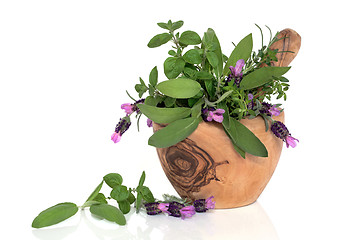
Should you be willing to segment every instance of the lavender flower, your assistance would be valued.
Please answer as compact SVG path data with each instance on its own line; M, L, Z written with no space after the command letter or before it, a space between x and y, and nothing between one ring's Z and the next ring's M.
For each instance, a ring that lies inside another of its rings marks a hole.
M271 117L272 116L279 116L281 112L277 107L271 104L264 102L262 102L262 109L260 109L260 113L264 114Z
M121 105L121 109L125 110L125 112L127 115L127 116L133 113L134 112L139 113L140 110L139 109L137 106L137 104L140 104L144 103L145 99L141 99L136 101L135 102L134 104L126 103L125 103Z
M243 77L242 68L244 67L245 63L246 62L242 59L239 59L236 64L234 68L234 66L231 66L229 67L231 72L227 78L226 81L227 83L232 81L233 80L234 80L234 84L238 86L236 87L240 87L240 83Z
M207 109L204 109L202 110L203 118L205 121L209 122L213 120L220 123L223 121L223 115L225 112L225 110L223 109L218 109L211 108Z
M120 118L119 122L118 123L115 128L115 130L111 137L111 139L114 143L118 143L120 141L121 137L129 128L131 124L130 119L127 117L123 117L125 118Z
M274 135L283 140L286 143L287 149L290 145L293 149L297 145L296 141L299 142L299 140L293 137L292 137L287 128L282 122L278 121L275 121L272 123L271 130L274 134Z
M189 206L187 206L180 209L181 218L183 219L192 217L195 213L195 207L191 205Z
M195 207L195 211L198 212L205 212L210 209L214 209L215 207L215 201L213 201L214 196L212 196L206 199L199 199L194 201L193 206Z
M169 205L168 210L167 210L169 214L169 216L177 217L181 217L181 214L180 209L181 209L186 206L185 205L177 202L170 202Z
M153 121L152 120L148 118L147 121L147 125L148 127L152 127L153 125Z
M148 215L156 215L162 212L163 211L159 209L159 204L161 203L157 202L152 202L154 203L148 203L144 204Z

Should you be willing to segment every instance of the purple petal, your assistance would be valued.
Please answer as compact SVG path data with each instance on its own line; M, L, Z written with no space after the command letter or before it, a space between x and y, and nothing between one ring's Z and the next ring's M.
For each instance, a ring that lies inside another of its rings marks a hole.
M111 139L114 143L118 143L120 141L121 137L119 133L115 132L114 132L111 137Z
M209 121L209 122L213 120L214 115L215 114L211 111L208 112L207 121Z
M167 211L169 207L169 203L159 203L158 208L159 209L163 212L168 213L170 212Z
M133 113L133 108L132 104L128 103L125 103L121 105L121 109L125 110L125 113L128 115L132 113Z
M206 199L206 208L209 209L214 209L215 207L215 201L213 201L214 197L215 196L212 196Z
M221 115L214 114L213 119L213 120L217 122L222 123L223 119L223 116Z
M242 70L243 66L245 65L245 61L243 59L239 59L236 64L235 68L235 72L234 75L238 77L240 77Z
M297 146L296 140L298 143L299 141L299 140L291 136L287 136L285 139L286 144L287 148L290 146L293 148Z
M191 205L190 206L182 207L184 208L180 209L181 217L183 219L191 217L195 214L195 207Z
M148 118L147 121L147 125L148 127L152 127L153 125L153 121L152 120Z
M249 93L248 95L248 99L251 100L252 100L254 96L252 95L254 94Z
M231 66L229 68L233 76L234 75L235 75L236 72L235 67Z
M269 110L270 113L274 116L279 116L281 112L279 109L274 106L272 106Z
M220 108L218 109L217 109L214 111L212 112L215 114L221 114L221 115L225 113L225 110Z

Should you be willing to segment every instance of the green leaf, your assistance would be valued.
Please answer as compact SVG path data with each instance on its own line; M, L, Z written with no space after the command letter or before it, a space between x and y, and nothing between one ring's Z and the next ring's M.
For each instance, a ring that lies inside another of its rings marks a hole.
M147 46L150 48L153 48L158 47L166 43L172 38L171 34L167 33L163 33L155 36L150 40Z
M204 71L199 71L201 72L197 72L196 77L198 79L206 80L209 79L213 79L214 77L213 75L208 72Z
M249 57L250 57L252 52L253 44L252 34L249 34L239 42L232 52L224 68L223 73L224 76L228 75L229 71L230 71L229 67L231 66L235 66L237 61L240 59L242 59L246 62Z
M103 183L103 181L101 181L101 182L94 190L90 195L86 201L86 202L91 201L98 195L102 187Z
M129 192L126 186L120 186L118 185L114 187L110 194L111 198L115 199L117 201L121 201L126 200L129 196Z
M78 208L76 204L70 202L66 202L64 203L60 203L47 209L43 211L33 220L32 225L33 228L40 228L50 226L56 224L65 220L76 214L78 210Z
M152 193L149 188L145 186L142 186L138 188L138 192L139 190L144 200L149 203L151 202L155 202L155 199Z
M140 213L139 212L141 206L142 200L142 196L140 192L137 192L136 203L135 202L136 208L136 213Z
M200 64L202 61L202 57L197 49L191 49L185 53L183 57L183 59L187 62L191 64Z
M155 87L158 81L158 71L156 65L151 71L149 77L149 83L153 86Z
M201 43L201 39L199 35L196 32L192 31L186 31L182 33L179 39L180 43L187 45L196 45Z
M208 93L209 93L210 97L214 97L216 92L216 89L213 82L213 79L206 79L205 81L204 79L205 86Z
M168 79L172 79L177 77L184 69L185 65L185 62L183 58L175 57L170 57L166 59L164 63L164 72Z
M197 127L200 122L200 118L189 117L191 118L182 119L175 121L171 123L167 126L155 132L150 138L148 142L149 145L159 148L165 148L173 145L183 140L188 137L191 133L195 131Z
M130 212L130 202L127 200L123 200L125 201L119 201L118 204L119 208L123 214L126 214Z
M145 181L146 176L145 171L143 171L139 181L138 186L143 186L143 185Z
M129 195L128 199L127 200L130 204L134 203L136 199L135 198L134 194L130 192Z
M159 22L161 23L157 23L158 26L164 29L169 30L170 30L170 29L167 23Z
M165 107L168 108L173 107L176 101L176 99L171 97L166 97L164 101Z
M107 203L107 201L105 195L102 193L100 193L92 200L95 201L99 203Z
M90 208L90 212L93 214L102 218L104 218L109 221L114 222L120 225L124 225L126 224L126 220L122 212L117 208L111 205L105 204L98 204L96 205L92 205Z
M217 54L214 52L207 52L206 54L206 58L207 58L209 62L212 67L216 68L219 62L218 57L217 59Z
M216 104L221 102L225 99L232 94L233 90L228 90L230 91L225 92L218 100L214 102Z
M246 152L251 154L255 156L265 157L269 156L266 148L262 142L246 127L241 123L235 119L231 117L230 118L230 124L229 128L225 128L227 132L230 136L234 144L238 146L238 147Z
M162 82L157 85L157 89L163 93L165 95L170 97L183 99L184 98L190 98L194 96L199 93L201 87L199 83L193 80L185 78L177 78L179 79L175 79L164 81Z
M272 80L273 76L277 77L281 76L287 72L290 68L291 67L264 67L256 70L250 73L243 78L240 84L240 88L246 90L255 88L263 85L268 82Z
M174 22L169 30L172 31L174 31L178 29L183 26L184 22L180 20L181 21Z
M110 173L106 175L103 178L103 179L109 187L114 188L114 187L122 184L123 180L121 175L117 173Z
M157 104L163 101L165 97L157 95L155 96L150 96L146 97L144 104L152 106L157 106ZM141 105L140 103L138 106Z
M213 29L209 28L205 34L204 33L204 37L203 41L205 46L211 46L209 50L212 52L214 52L216 54L218 63L217 63L215 68L214 66L216 76L219 78L221 76L223 69L223 55L221 49L220 43ZM209 57L213 60L211 61L216 61L214 57ZM211 52L207 52L206 55L207 55ZM208 60L210 59L207 56ZM216 63L214 62L212 63L214 64ZM211 63L209 60L210 64L212 64Z
M150 119L156 123L170 123L176 120L184 118L190 115L192 109L188 108L181 107L175 108L161 108L148 105L144 104L139 104L138 106L141 112Z

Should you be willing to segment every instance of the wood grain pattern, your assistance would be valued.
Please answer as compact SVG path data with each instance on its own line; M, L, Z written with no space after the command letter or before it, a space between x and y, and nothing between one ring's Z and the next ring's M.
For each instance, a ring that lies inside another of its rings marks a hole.
M214 196L216 203L216 208L231 208L243 206L253 203L258 198L270 179L277 165L281 153L283 142L274 136L270 131L265 132L265 125L261 116L251 120L242 118L241 122L251 130L264 144L268 150L269 156L265 158L257 157L246 153L245 159L238 154L233 147L231 141L225 133L221 124L213 122L204 122L200 123L197 129L185 140L175 145L168 148L157 148L157 152L164 171L170 182L181 197L193 199L192 200ZM274 120L284 121L284 112ZM154 124L154 131L163 128L159 124Z
M274 66L284 67L289 66L289 65L296 56L298 54L301 44L301 36L295 31L289 28L288 28L279 32L278 37L276 38L281 39L270 46L270 49L278 49L279 51L276 55L276 56L278 60L277 62L271 62L271 65Z

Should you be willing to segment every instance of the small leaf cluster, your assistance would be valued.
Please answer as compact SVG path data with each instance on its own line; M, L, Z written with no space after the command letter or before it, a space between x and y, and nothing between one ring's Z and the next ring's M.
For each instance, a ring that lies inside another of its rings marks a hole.
M82 210L89 207L91 213L99 218L105 219L109 221L114 222L120 225L126 225L126 220L124 215L130 212L131 208L131 204L135 203L136 212L138 212L144 203L156 201L152 193L148 187L144 186L145 178L145 172L143 172L140 178L138 186L135 188L129 188L123 184L123 179L121 175L117 173L110 173L104 176L103 179L90 195L82 206L78 206L74 203L68 202L60 203L41 212L32 222L32 227L37 228L41 228L53 225L63 221L69 218L77 213L80 208ZM110 197L107 197L101 192L104 182L111 188ZM115 200L118 207L109 204L109 200Z
M169 56L165 60L163 64L164 74L167 79L159 83L158 79L159 75L156 66L152 69L149 75L149 81L147 85L140 77L140 83L135 85L135 89L141 98L148 93L143 104L137 104L141 114L143 114L154 122L167 126L157 131L150 137L148 144L160 148L169 147L188 137L197 127L199 123L205 119L203 115L204 110L221 108L225 110L223 125L224 129L232 141L234 146L243 157L246 151L256 156L267 157L267 151L265 147L257 137L238 121L250 115L248 107L250 101L247 95L252 94L255 99L261 102L275 95L286 100L286 91L290 88L284 75L291 67L273 67L271 63L277 61L278 49L271 49L271 45L277 41L278 32L273 38L270 28L270 39L268 45L263 45L263 33L259 26L262 37L262 47L257 52L253 51L253 41L252 34L247 35L238 43L228 57L222 53L220 43L213 29L208 28L201 38L196 32L190 30L179 32L184 23L180 21L173 22L170 20L166 23L162 22L157 25L165 31L156 35L148 42L148 48L156 48L171 42L171 48L168 52ZM236 65L240 58L245 62L240 80L236 83L229 67Z

